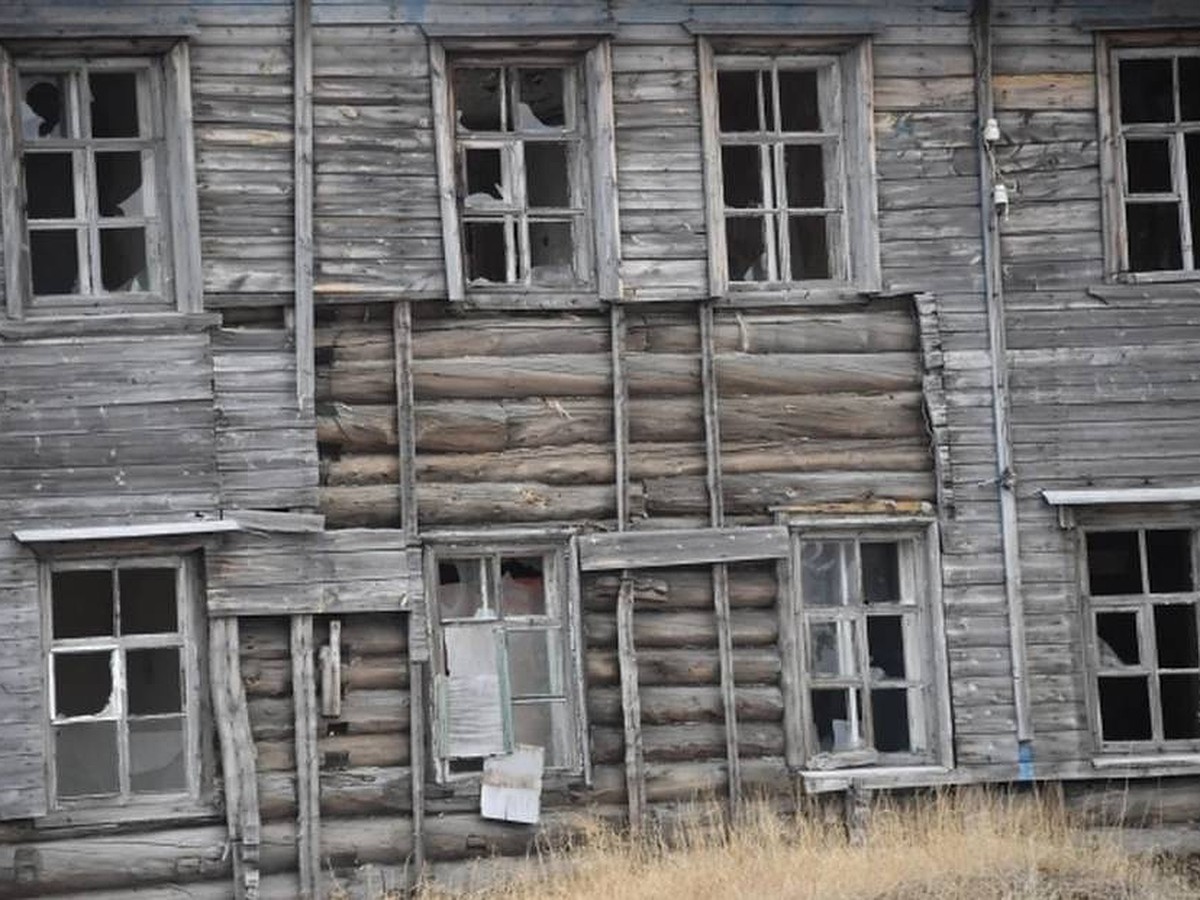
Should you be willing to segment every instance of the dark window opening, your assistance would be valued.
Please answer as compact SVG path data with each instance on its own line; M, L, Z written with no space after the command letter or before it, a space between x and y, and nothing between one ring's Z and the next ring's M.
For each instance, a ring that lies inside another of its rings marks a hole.
M33 294L39 296L57 295L77 293L80 289L77 238L76 230L31 230L29 235L32 284Z
M495 68L456 68L453 77L453 87L459 127L465 130L478 131L501 131L501 71Z
M125 656L128 711L129 715L151 715L182 712L182 684L179 649L172 647L160 647L149 649L128 650Z
M112 651L55 652L53 670L55 702L55 712L58 718L100 715L112 710L114 686L112 676Z
M527 202L529 207L552 208L562 208L570 206L570 196L568 166L568 148L566 144L554 142L527 142L524 149L526 174Z
M717 76L718 84L719 128L724 132L747 132L760 130L759 111L759 87L760 73L753 71L720 71Z
M860 545L860 561L862 573L863 599L865 603L890 603L899 602L901 598L898 546L894 543L864 542Z
M26 198L26 215L31 219L71 219L75 217L74 182L71 153L26 153L24 157L24 171Z
M1145 534L1149 587L1150 593L1169 593L1189 591L1193 590L1191 532L1184 530L1147 530Z
M1196 607L1191 603L1181 604L1159 604L1154 606L1154 623L1159 667L1165 669L1196 668L1200 666L1197 649Z
M507 199L507 195L504 185L502 158L502 151L497 148L467 148L465 152L466 197L464 203L469 206L482 206Z
M1127 203L1126 208L1130 269L1135 272L1148 271L1170 271L1182 268L1182 251L1179 226L1178 207L1175 202Z
M1174 106L1173 61L1169 58L1157 59L1122 59L1119 64L1120 96L1121 119L1123 123L1161 123L1174 121Z
M857 743L854 739L849 716L848 691L840 690L811 690L812 711L818 746L822 752L830 752L857 749Z
M818 74L815 70L791 70L781 69L778 74L780 101L781 127L784 132L813 132L821 130Z
M766 221L757 217L726 217L726 233L728 272L731 280L739 282L765 281L769 279L769 270L764 230Z
M555 129L565 127L567 123L564 101L564 74L561 68L519 69L519 100L516 112L516 129L521 130Z
M1127 188L1130 193L1170 193L1173 189L1169 140L1165 139L1126 139L1126 158Z
M826 279L831 278L828 234L826 217L818 216L790 216L788 222L791 259L791 279L798 281L813 279Z
M55 727L56 790L59 798L68 798L117 794L120 789L117 737L117 723L113 721L83 722Z
M500 222L465 222L464 227L464 243L467 260L467 276L469 280L502 283L507 280L507 247L505 237L505 225Z
M64 76L60 74L39 73L35 75L22 75L21 88L24 98L21 111L22 137L27 140L42 138L59 138L67 136L64 131Z
M1187 674L1165 674L1160 677L1160 687L1164 738L1168 740L1175 739L1191 739L1200 737L1200 677L1195 673Z
M764 191L762 182L764 169L760 156L763 150L756 146L735 146L722 146L722 176L724 203L727 207L744 209L763 208Z
M68 570L53 572L51 577L52 591L52 634L54 639L60 639L109 636L114 634L114 606L112 586L112 573L108 570Z
M1140 658L1140 653L1136 612L1105 612L1096 614L1096 627L1099 644L1099 660L1101 668L1109 668L1138 665Z
M140 133L139 120L137 76L134 72L110 73L92 72L89 78L91 89L91 133L94 138L129 138L138 137Z
M501 562L501 582L500 587L502 612L504 616L543 615L547 613L542 559L534 557L526 558L504 557Z
M1145 676L1133 677L1099 677L1099 697L1103 739L1107 741L1130 741L1149 740L1152 736L1150 705L1147 680Z
M907 689L876 689L871 693L874 748L881 752L905 752L911 750L911 743L909 726L908 693Z
M568 221L531 221L528 225L530 256L530 280L533 285L556 286L569 285L576 282L574 263L574 244L572 223Z
M167 568L132 568L120 570L118 575L121 601L121 634L135 634L171 633L177 631L176 570Z
M147 264L146 233L144 228L103 228L99 233L101 282L105 290L113 292L141 291L150 290L149 275Z
M879 679L887 678L904 679L906 675L903 621L901 616L870 616L867 621L868 644L872 678Z
M1142 586L1138 532L1091 532L1087 534L1087 560L1089 591L1093 596L1130 594L1142 593Z
M784 148L785 181L787 188L787 205L791 208L817 208L824 207L826 203L825 191L826 183L824 167L824 151L822 147L813 145L789 145Z

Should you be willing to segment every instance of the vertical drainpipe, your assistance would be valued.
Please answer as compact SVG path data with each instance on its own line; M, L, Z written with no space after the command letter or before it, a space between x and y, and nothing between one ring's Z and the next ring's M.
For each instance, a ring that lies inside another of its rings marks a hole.
M978 118L976 135L979 158L979 181L985 301L987 313L995 448L1005 595L1009 626L1009 638L1018 751L1019 779L1032 779L1032 737L1025 643L1025 625L1022 598L1016 486L1009 416L1009 398L1003 284L999 235L999 216L995 196L997 184L990 151L990 141L984 136L985 124L994 118L992 55L992 0L974 0L972 16L972 44L974 53L976 102Z

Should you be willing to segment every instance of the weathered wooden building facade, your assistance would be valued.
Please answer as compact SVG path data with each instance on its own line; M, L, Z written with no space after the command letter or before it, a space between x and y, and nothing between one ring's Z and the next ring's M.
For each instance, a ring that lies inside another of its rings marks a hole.
M1200 359L1200 17L1189 0L835 0L750 2L243 0L0 0L0 209L4 300L0 348L0 896L321 896L336 884L366 896L406 884L421 870L452 879L469 858L523 854L536 834L565 827L581 807L637 820L701 794L725 797L967 782L1054 780L1085 805L1118 782L1127 808L1157 821L1193 815L1200 800L1200 421L1196 366Z

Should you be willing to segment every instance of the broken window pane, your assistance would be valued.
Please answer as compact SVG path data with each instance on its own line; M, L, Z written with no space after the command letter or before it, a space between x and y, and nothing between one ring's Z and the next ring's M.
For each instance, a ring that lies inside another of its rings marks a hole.
M786 132L821 131L818 83L818 73L814 70L781 70L778 74L780 99L781 129Z
M906 678L906 671L903 618L899 616L869 616L867 622L868 648L872 679L892 678L901 679Z
M32 283L33 293L38 296L75 293L79 292L77 233L73 230L62 230L48 231L31 229L29 234Z
M825 193L824 148L817 145L789 145L784 148L785 177L787 186L787 203L790 208L821 207L826 205Z
M812 713L819 749L824 752L837 752L857 749L862 746L861 704L858 690L836 689L811 690Z
M71 653L58 652L53 654L54 674L55 718L109 714L113 712L113 683L111 657L112 651L102 650Z
M1164 740L1200 738L1200 676L1194 674L1170 674L1160 676L1160 692L1162 707L1163 733Z
M98 210L101 217L128 217L145 215L147 211L143 194L143 165L142 154L137 151L99 152L95 154L96 179Z
M898 688L894 689L876 689L871 692L873 733L874 748L881 752L901 752L910 751L911 747L907 689Z
M868 603L895 603L901 600L898 545L893 542L862 542L860 546L860 559L862 578L863 602Z
M805 605L820 606L843 605L846 601L843 560L847 546L844 542L830 541L804 541L801 546L801 578L802 598Z
M543 571L543 560L538 557L504 557L500 563L501 579L500 589L502 614L507 617L512 616L532 616L545 615L547 611Z
M568 151L566 143L525 142L524 148L526 179L527 203L529 207L540 207L563 208L571 205L568 166Z
M1191 122L1200 121L1200 57L1193 56L1179 57L1178 65L1180 113L1182 121Z
M764 169L761 163L762 149L757 146L725 146L721 148L723 193L725 206L732 208L762 208L764 192L762 183Z
M567 125L564 97L564 74L562 68L549 68L527 69L519 69L519 100L517 105L515 127L522 131L534 131L547 128L559 129Z
M1142 593L1142 589L1138 535L1135 531L1116 532L1089 532L1086 537L1089 589L1092 596Z
M130 715L149 715L179 712L183 709L179 649L171 647L128 650L125 658L126 668L128 711Z
M1096 613L1096 628L1099 645L1099 663L1102 668L1114 668L1138 665L1140 658L1137 613L1130 611Z
M1177 203L1172 202L1159 203L1127 203L1126 208L1130 269L1136 272L1144 271L1177 270L1182 267L1182 256Z
M484 756L505 751L505 734L497 641L495 625L464 624L446 626L443 631L445 714L445 754L452 757Z
M463 203L469 207L487 207L509 199L509 194L504 181L502 149L496 148L467 148L464 152L464 164L466 179L466 196Z
M1150 593L1166 593L1191 591L1193 587L1191 551L1191 532L1187 530L1147 530L1145 536Z
M476 222L464 222L464 242L467 265L467 276L469 280L503 283L507 280L507 253L505 237L505 225L502 221Z
M464 130L481 131L501 131L501 70L494 68L456 68L453 74L453 87L459 127Z
M71 152L61 153L28 153L24 155L24 169L27 217L31 219L70 219L75 217L74 183Z
M1168 193L1173 191L1169 142L1164 139L1142 140L1126 139L1126 157L1127 185L1129 193Z
M51 578L52 610L52 634L55 639L76 638L114 635L112 584L112 573L108 570L53 571Z
M41 138L61 138L67 136L65 128L67 118L65 114L66 78L63 74L40 73L21 76L20 86L23 99L20 111L22 136L26 141Z
M55 730L55 764L57 797L68 798L116 793L119 789L117 736L117 722L89 722L58 726Z
M826 279L830 277L829 254L829 246L827 234L827 219L823 216L789 216L788 222L791 259L791 278L796 281L811 279Z
M741 282L766 281L770 277L764 231L765 220L755 217L726 217L726 234L728 269L730 280Z
M542 286L570 284L575 282L574 261L574 243L572 239L572 224L568 222L531 222L528 226L531 270L530 277L533 284Z
M1158 660L1159 668L1195 668L1200 666L1197 650L1196 608L1192 603L1182 604L1157 604L1153 607Z
M146 229L140 228L102 228L99 233L101 280L104 289L111 292L142 291L149 290L150 283L146 251Z
M544 764L548 767L560 767L570 763L567 743L570 730L566 704L561 701L513 704L513 743L540 746L545 750Z
M830 622L814 622L809 625L809 668L813 674L836 677L845 676L853 676L858 671L854 622L850 621L832 621Z
M507 631L507 641L510 693L515 698L534 696L562 695L563 691L562 676L562 634L557 630L538 630L534 631Z
M129 747L130 789L136 793L153 793L185 790L187 786L185 762L185 721L181 716L164 719L135 720L129 721Z
M439 561L438 607L442 621L449 619L478 617L484 614L483 575L483 560L478 558L460 560L444 559Z
M169 568L131 568L119 570L120 610L121 633L125 635L175 632L177 628L176 597L176 570Z
M1174 96L1171 58L1156 59L1124 59L1119 62L1120 98L1121 119L1123 123L1170 122L1174 120Z
M1134 677L1102 677L1098 678L1103 740L1109 741L1148 740L1152 737L1148 683L1144 676Z
M724 132L760 131L758 89L759 73L751 71L719 71L718 77L719 130Z
M108 73L92 72L89 77L91 89L91 135L96 138L111 138L136 137L140 135L137 89L137 74L132 72Z

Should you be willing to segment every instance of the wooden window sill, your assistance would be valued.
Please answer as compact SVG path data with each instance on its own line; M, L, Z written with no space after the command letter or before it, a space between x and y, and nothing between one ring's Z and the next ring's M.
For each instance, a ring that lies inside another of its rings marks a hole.
M33 820L36 829L65 829L84 826L106 826L111 827L136 823L200 822L224 816L215 802L205 802L189 799L165 800L121 804L115 803L73 807L54 810Z
M215 313L173 313L158 313L97 315L54 318L0 319L0 339L8 339L145 334L166 334L204 331L219 325L222 317Z
M1132 754L1094 757L1091 765L1097 770L1130 769L1185 768L1191 770L1200 768L1200 752L1181 752L1177 753L1143 754Z
M855 769L819 770L802 770L799 774L803 780L805 793L822 793L847 790L852 784L858 787L872 789L934 785L948 781L954 770L941 765L914 765L910 766L880 766Z

